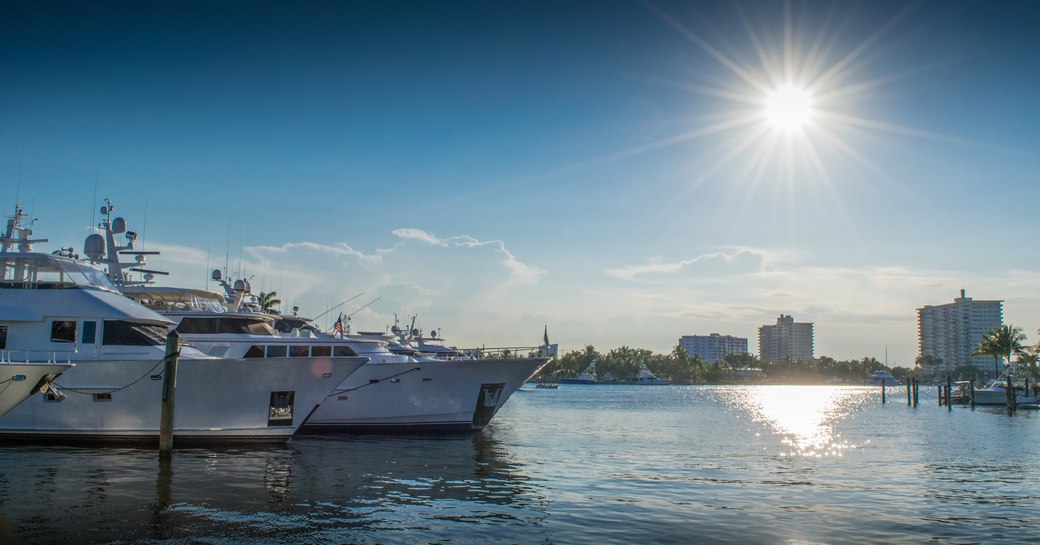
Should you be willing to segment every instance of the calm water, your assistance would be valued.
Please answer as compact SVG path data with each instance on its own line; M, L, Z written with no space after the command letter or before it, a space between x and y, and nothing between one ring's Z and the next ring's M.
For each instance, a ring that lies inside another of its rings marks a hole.
M1040 414L1023 410L1012 419L997 410L938 409L933 394L913 410L897 392L884 407L876 388L754 386L563 386L558 390L518 391L484 434L445 438L413 437L301 438L285 449L178 450L171 464L161 469L154 450L0 446L0 542L250 543L505 543L691 543L1019 543L1040 538Z

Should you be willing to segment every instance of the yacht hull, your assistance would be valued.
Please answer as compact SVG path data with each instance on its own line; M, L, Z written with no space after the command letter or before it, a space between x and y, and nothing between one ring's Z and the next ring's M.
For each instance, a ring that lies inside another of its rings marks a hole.
M72 367L71 364L27 363L6 363L0 363L0 417L8 413L35 393L42 382L55 377Z
M367 358L337 358L181 359L178 366L174 416L174 443L217 442L283 442L289 439L332 390L365 362ZM40 440L52 439L111 440L124 442L157 440L159 435L162 389L162 364L153 360L133 361L81 361L54 383L67 398L57 402L52 396L40 395L21 404L0 420L0 440L18 438Z
M340 390L319 407L301 429L301 433L402 433L450 431L471 432L483 429L514 392L549 362L550 358L445 360L391 363L368 363L340 385Z
M997 390L975 389L975 405L1007 405L1007 394L1006 390ZM1026 395L1019 393L1016 397L1016 404L1027 404L1040 402L1040 396Z

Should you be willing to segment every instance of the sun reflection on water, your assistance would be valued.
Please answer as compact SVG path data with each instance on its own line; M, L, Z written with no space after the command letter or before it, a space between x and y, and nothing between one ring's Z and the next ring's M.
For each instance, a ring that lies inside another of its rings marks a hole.
M754 420L766 424L778 435L782 437L782 443L791 450L782 454L810 457L841 456L847 449L855 447L842 439L835 429L835 424L847 413L846 402L848 396L839 388L815 386L769 386L744 389L739 402Z

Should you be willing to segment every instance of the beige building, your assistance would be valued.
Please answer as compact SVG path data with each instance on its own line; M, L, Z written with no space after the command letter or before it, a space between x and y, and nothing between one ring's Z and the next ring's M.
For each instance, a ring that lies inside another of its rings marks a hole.
M764 325L759 328L759 349L760 359L764 362L776 362L786 358L805 361L814 359L813 323L796 323L792 316L780 314L775 325Z
M748 339L729 335L724 336L717 333L712 333L708 335L684 335L679 340L679 346L685 350L690 356L699 356L704 362L713 363L722 360L724 356L731 354L748 354Z
M927 305L917 310L919 331L919 350L921 355L941 358L944 368L951 369L965 365L972 365L985 372L992 372L994 365L992 356L972 356L986 333L1002 326L1002 300L974 300L966 295L963 289L953 303L938 305Z

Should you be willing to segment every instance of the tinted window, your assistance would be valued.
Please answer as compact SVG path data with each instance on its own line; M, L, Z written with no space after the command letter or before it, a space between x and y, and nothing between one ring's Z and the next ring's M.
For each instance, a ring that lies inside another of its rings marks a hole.
M308 357L308 347L306 346L292 345L294 346L290 346L290 357Z
M51 342L66 342L71 343L75 341L76 327L76 321L52 321L52 329Z
M285 333L290 333L295 328L302 328L307 322L301 319L286 318L282 318L275 321L274 327L278 332Z
M184 317L176 328L179 333L186 334L213 334L217 332L217 320L214 318L202 318Z
M0 350L6 349L7 331L7 326L3 324L0 328Z
M311 357L327 357L331 356L332 351L330 346L314 346L311 350Z
M218 333L225 334L235 334L276 335L276 333L265 321L246 318L220 318L219 321Z
M264 357L265 352L263 346L252 345L247 351L244 356L244 358L260 358Z
M287 346L283 345L268 345L267 348L267 357L271 358L274 357L286 357L288 351Z
M82 338L82 343L87 344L94 344L96 335L96 322L92 321L86 321L83 323Z
M356 356L356 354L350 347L346 346L334 346L334 357L347 357Z
M142 346L160 346L165 344L166 338L166 331L164 327L121 321L105 320L102 336L102 345Z

